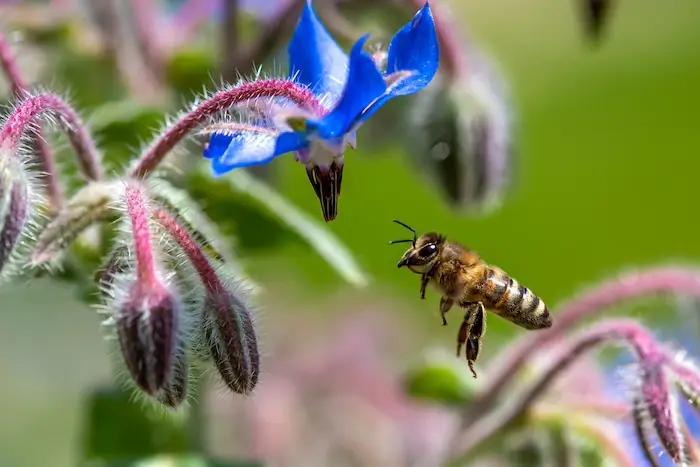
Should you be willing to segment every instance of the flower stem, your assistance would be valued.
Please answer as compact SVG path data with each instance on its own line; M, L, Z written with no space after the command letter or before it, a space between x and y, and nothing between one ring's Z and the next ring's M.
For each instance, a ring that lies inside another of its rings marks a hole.
M52 205L57 211L62 206L63 202L62 189L58 180L58 172L53 152L44 138L42 129L38 128L35 133L32 143L38 156L41 175L46 186L47 194ZM22 98L28 94L29 87L22 77L17 62L16 58L5 36L0 32L0 64L11 86L12 94L18 98Z
M164 131L159 137L142 155L137 161L135 166L131 171L131 176L135 178L145 178L160 164L165 156L191 131L217 113L225 110L236 104L246 101L263 97L280 97L289 99L295 103L316 113L321 113L325 111L310 91L289 81L283 80L259 80L241 84L230 89L220 91L194 107L191 111L184 114L171 126Z
M208 294L217 294L222 292L225 288L217 273L200 247L185 230L172 216L162 209L155 209L152 216L163 226L168 233L178 244L190 261L197 272Z
M43 93L28 97L17 105L0 130L0 143L13 154L17 153L21 139L25 132L29 130L37 118L49 113L57 116L75 151L81 172L89 180L99 180L102 176L102 168L97 150L83 122L73 108L58 96L52 93Z
M143 286L151 286L157 283L154 256L152 245L150 228L149 224L150 220L147 198L142 187L134 182L128 182L125 188L126 209L131 225L132 234L134 242L133 247L135 251L137 275L139 284Z
M624 274L598 285L559 307L558 312L554 314L554 323L552 328L527 335L514 343L510 351L501 362L493 362L494 372L483 392L475 401L464 408L461 417L463 426L466 426L482 414L489 410L534 351L563 336L566 332L586 319L593 317L612 306L625 301L656 293L677 293L693 297L700 297L700 274L697 270L678 267L657 267Z

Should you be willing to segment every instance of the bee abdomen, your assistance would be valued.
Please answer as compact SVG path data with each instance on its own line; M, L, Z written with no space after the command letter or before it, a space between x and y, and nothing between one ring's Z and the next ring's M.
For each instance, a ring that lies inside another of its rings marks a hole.
M552 325L551 315L544 302L527 288L521 285L517 281L498 269L490 268L485 275L481 294L484 299L486 306L502 317L524 328L533 330L547 328Z

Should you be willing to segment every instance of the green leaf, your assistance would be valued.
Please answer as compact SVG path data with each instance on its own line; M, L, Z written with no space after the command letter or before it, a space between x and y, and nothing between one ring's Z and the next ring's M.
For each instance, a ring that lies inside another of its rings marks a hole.
M351 284L357 287L365 287L369 282L369 276L355 260L348 248L325 227L292 204L267 184L257 180L242 170L234 170L226 178L232 188L238 192L246 194L280 222L303 238L341 277Z
M184 414L172 414L135 400L133 392L114 387L98 388L88 396L82 438L82 458L86 465L104 465L98 462L108 462L149 457L162 453L183 454L195 448L189 438L188 428Z
M408 394L415 398L437 402L449 406L462 406L472 400L477 388L477 383L467 368L466 362L456 361L455 357L441 353L428 356L425 361L408 371L404 376L404 386Z

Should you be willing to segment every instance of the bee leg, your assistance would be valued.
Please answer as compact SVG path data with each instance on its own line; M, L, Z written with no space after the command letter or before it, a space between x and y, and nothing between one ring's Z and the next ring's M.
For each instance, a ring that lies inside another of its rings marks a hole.
M486 315L484 305L480 302L472 302L467 304L467 310L465 313L463 322L458 333L457 357L460 357L462 345L466 344L465 354L470 370L475 378L478 378L474 368L474 364L479 355L481 347L481 341L486 329Z
M430 278L427 274L423 274L421 277L420 298L424 300L425 300L426 289L429 282Z
M442 319L442 325L445 326L447 325L447 321L445 316L449 311L452 307L454 303L454 299L447 297L443 296L440 301L440 311Z

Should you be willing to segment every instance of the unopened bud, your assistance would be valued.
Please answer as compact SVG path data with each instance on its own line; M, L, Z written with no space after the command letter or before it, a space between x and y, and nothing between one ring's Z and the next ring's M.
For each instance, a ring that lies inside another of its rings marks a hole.
M487 212L495 207L507 190L513 163L512 156L511 127L505 93L491 70L484 67L474 69L468 78L449 81L438 75L426 89L417 95L412 114L411 146L409 152L419 167L454 207L469 212Z
M113 317L121 352L128 370L136 385L148 394L154 396L165 387L174 371L175 355L178 343L177 332L180 302L176 296L160 283L150 284L135 281Z
M87 185L74 196L68 203L45 227L37 239L31 259L33 265L38 266L53 261L83 232L95 222L107 216L110 211L110 203L120 191L118 185L113 182L94 182Z
M225 290L215 291L208 296L205 303L204 336L211 356L224 383L234 392L246 395L252 393L258 381L260 368L260 359L257 338L252 319L249 301L244 290L240 287L234 287L233 291Z
M644 406L644 412L649 416L649 423L655 432L660 443L669 457L677 463L682 462L686 456L677 398L671 391L670 385L665 371L666 361L660 358L657 363L650 358L640 360L641 370L641 375L638 398Z
M0 268L0 273L6 276L9 263L16 257L22 234L29 228L28 223L30 215L29 189L29 183L17 160L12 158L6 158L0 161Z
M186 355L181 349L174 355L172 369L169 380L163 386L154 396L159 402L166 406L174 409L180 407L187 397L189 374Z

